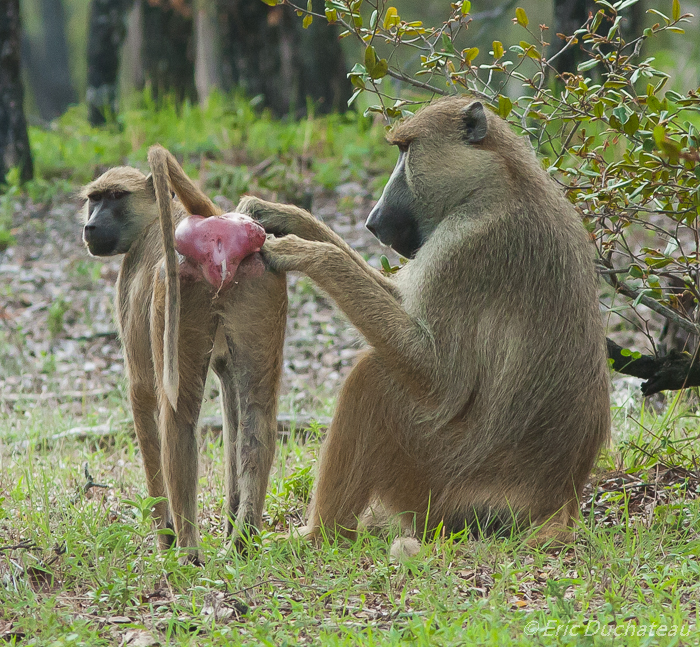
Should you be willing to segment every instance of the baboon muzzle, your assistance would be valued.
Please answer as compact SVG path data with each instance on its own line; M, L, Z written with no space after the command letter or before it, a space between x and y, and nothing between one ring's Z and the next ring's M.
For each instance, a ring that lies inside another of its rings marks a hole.
M379 200L371 212L366 222L366 227L384 244L391 247L398 253L405 257L413 258L424 241L419 230L418 221L414 212L414 206L415 200L407 181L405 169L407 155L402 150L395 168Z

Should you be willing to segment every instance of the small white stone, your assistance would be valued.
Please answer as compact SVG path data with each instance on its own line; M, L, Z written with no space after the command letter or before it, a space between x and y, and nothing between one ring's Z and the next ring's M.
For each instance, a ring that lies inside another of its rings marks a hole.
M390 561L396 562L400 562L417 555L420 550L420 544L419 540L413 537L397 537L392 543L390 550Z

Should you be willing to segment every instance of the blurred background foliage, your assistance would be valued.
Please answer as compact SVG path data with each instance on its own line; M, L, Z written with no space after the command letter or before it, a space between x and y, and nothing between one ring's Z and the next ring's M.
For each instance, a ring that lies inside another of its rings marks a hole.
M699 98L700 36L697 19L698 3L673 0L551 0L428 2L417 0L113 0L22 0L22 68L35 169L33 181L23 185L30 198L41 201L90 178L105 167L122 163L143 166L147 147L157 141L175 152L208 191L224 193L234 201L252 185L308 207L311 183L328 188L348 180L360 181L377 195L392 166L393 153L382 145L381 129L387 124L439 94L470 91L531 139L544 164L580 210L598 250L598 266L607 284L603 297L611 333L622 346L640 346L640 333L647 337L643 347L665 357L690 352L684 360L693 363L700 333L698 322L700 246ZM0 209L19 194L22 175L9 173Z

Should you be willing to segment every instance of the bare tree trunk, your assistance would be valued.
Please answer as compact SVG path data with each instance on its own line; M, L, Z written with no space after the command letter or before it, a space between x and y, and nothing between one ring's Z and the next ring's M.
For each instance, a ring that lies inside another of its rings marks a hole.
M195 0L195 42L196 46L195 67L195 79L197 91L200 102L204 103L213 89L223 89L221 69L221 45L218 15L218 0Z
M86 100L88 107L88 117L91 124L98 125L105 123L110 115L117 114L117 104L118 75L121 47L126 34L126 16L132 0L92 0L90 10L87 51L88 62Z
M172 91L178 103L185 99L196 99L196 91L194 79L194 56L195 52L191 11L188 13L184 5L177 8L167 7L145 3L143 7L143 17L144 37L142 50L145 82L151 85L155 98Z
M20 75L20 23L19 0L0 0L0 74L0 182L2 182L10 168L18 166L22 182L29 180L33 177L33 166L23 106L23 88Z
M223 50L224 78L226 87L239 86L251 96L261 95L266 106L279 116L290 114L297 116L305 111L307 97L313 99L322 113L345 109L352 90L347 78L343 53L338 40L338 32L322 19L316 19L307 31L303 29L302 22L289 7L280 6L270 7L259 1L237 0L221 0L221 22ZM321 3L317 0L315 10L323 9Z
M569 37L587 21L589 9L594 5L590 0L554 0L554 34L551 38L550 57L565 47L566 41L560 39L556 34L562 34ZM560 55L554 62L554 66L559 73L567 72L576 73L577 67L584 59L580 45L576 44L572 46Z
M144 29L143 22L143 8L144 0L135 0L127 19L127 33L122 50L120 72L121 82L120 87L123 92L129 92L135 90L142 90L145 83L144 75L143 54Z
M67 44L65 34L65 23L63 7L61 0L40 0L38 6L42 27L42 38L31 42L25 35L23 40L26 45L24 49L24 56L27 66L28 77L36 104L42 118L49 121L63 114L70 104L77 102L77 95L71 79Z

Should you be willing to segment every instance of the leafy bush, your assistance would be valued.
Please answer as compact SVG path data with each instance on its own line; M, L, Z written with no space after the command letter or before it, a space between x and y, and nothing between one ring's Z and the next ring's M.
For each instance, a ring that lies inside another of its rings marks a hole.
M452 2L444 23L434 28L401 17L396 8L381 0L325 0L325 15L311 13L311 2L306 7L278 0L295 8L307 23L316 18L344 26L343 36L354 36L364 49L362 59L349 74L356 89L351 102L363 93L372 93L380 102L367 109L391 120L408 114L414 106L439 95L467 92L477 97L531 139L549 172L566 188L569 198L579 209L596 244L601 274L625 300L625 308L610 308L628 318L630 308L638 314L637 325L647 332L650 314L637 306L646 305L687 332L697 335L700 329L693 320L700 297L698 215L700 211L700 114L700 96L697 91L681 93L667 89L669 77L644 53L647 41L663 33L682 32L691 15L682 13L678 0L672 0L670 17L653 8L647 11L658 21L631 40L624 40L620 30L622 12L638 0L597 1L598 8L574 34L568 35L563 49L550 56L545 26L533 27L522 7L515 9L514 21L522 31L522 40L507 45L495 39L487 55L475 47L459 48L472 22L470 1ZM560 72L554 67L563 50L580 47L584 57L577 70ZM404 65L406 50L420 61L415 69Z

